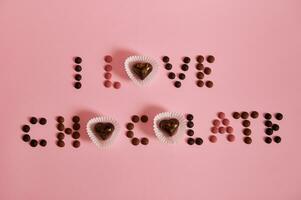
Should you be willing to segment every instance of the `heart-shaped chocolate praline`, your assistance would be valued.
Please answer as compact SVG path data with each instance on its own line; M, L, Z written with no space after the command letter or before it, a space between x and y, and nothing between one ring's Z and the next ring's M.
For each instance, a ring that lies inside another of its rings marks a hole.
M105 140L109 138L112 134L115 128L113 124L108 122L100 122L96 124L95 123L94 130L101 139Z
M161 120L159 124L159 128L169 135L167 136L171 136L175 135L178 129L179 125L179 120L175 118L173 118L169 119Z
M133 73L134 73L142 80L143 80L152 72L153 66L149 63L136 63L132 68Z

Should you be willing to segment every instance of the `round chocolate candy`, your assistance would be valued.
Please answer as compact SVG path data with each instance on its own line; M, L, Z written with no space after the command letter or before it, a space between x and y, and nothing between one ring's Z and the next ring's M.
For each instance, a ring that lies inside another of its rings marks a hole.
M168 63L170 59L169 58L168 56L163 56L162 59L164 63Z
M280 127L279 126L278 124L274 124L273 123L272 128L274 131L278 131Z
M268 120L272 118L272 115L269 113L265 113L264 116L264 118Z
M180 88L181 86L181 82L179 81L175 81L174 85L176 88Z
M270 144L272 141L273 140L269 137L265 137L264 139L265 143Z
M142 115L141 117L141 121L144 123L146 123L148 120L148 116L146 115Z
M228 136L227 134L227 140L230 142L234 142L235 140L235 136L233 134L229 134Z
M194 118L192 114L187 114L186 119L190 121L194 119L192 118Z
M243 129L243 133L246 137L247 136L251 135L252 131L250 130L252 129L246 128Z
M112 74L110 72L106 72L104 75L105 79L110 80L112 78Z
M214 133L214 134L218 132L218 127L214 126L216 127L211 127L211 132Z
M62 123L64 122L64 117L60 116L59 115L56 119L57 122Z
M196 64L196 69L199 70L203 70L204 69L204 65L200 63Z
M219 126L220 125L220 121L217 119L216 119L212 121L212 124L215 126Z
M183 62L187 64L190 63L191 59L188 57L184 57L183 60Z
M135 115L133 116L132 116L131 120L133 120L131 121L135 123L139 122L139 116Z
M188 138L187 140L187 144L192 145L196 142L195 141L193 138Z
M275 136L273 139L275 143L280 143L281 141L281 137L279 136Z
M76 131L72 133L72 138L75 139L79 139L80 137L80 133Z
M252 143L252 139L249 137L244 137L244 142L247 144L251 144Z
M127 123L126 128L129 130L133 130L134 128L134 124L132 123Z
M183 64L181 67L181 68L183 71L187 71L189 68L190 67L186 64Z
M266 130L265 128L265 133L268 135L272 135L273 133L273 129L271 128L267 128Z
M36 147L38 145L38 141L34 139L33 138L30 142L30 146L32 147Z
M218 112L217 114L218 118L223 119L225 118L225 113L221 112Z
M62 140L58 140L57 142L57 146L62 147L64 147L65 146L65 142Z
M57 123L57 128L59 131L63 131L65 128L64 124L60 123L58 125Z
M113 87L116 89L120 89L121 85L121 83L117 81L113 83Z
M211 68L207 67L204 68L204 73L207 75L211 74L211 70L212 72Z
M140 141L138 138L132 138L131 143L135 146L139 145Z
M128 138L133 138L134 134L133 131L128 131L127 130L126 135Z
M141 141L140 141L142 145L148 145L149 143L149 142L148 138L143 137L142 139L141 137Z
M205 83L206 87L211 88L213 87L213 82L211 81L206 81Z
M45 125L47 122L46 118L43 118L43 117L39 119L39 123L42 125Z
M72 119L73 122L76 123L80 122L80 117L78 116L73 116Z
M244 127L249 127L251 123L250 122L249 120L244 120L243 119L242 124Z
M111 63L113 59L112 56L108 55L107 54L104 58L105 62L110 63Z
M215 61L215 57L211 55L209 55L209 57L208 55L206 59L208 63L213 63Z
M196 77L199 79L203 79L204 77L204 73L202 72L197 72Z
M178 77L180 80L184 80L186 77L184 73L180 73L179 72Z
M36 124L38 121L39 120L35 117L31 117L30 120L31 125L32 124Z
M107 89L108 88L112 86L112 82L108 80L104 81L104 85Z
M234 112L233 111L232 116L234 119L239 119L240 117L240 113L236 112Z
M80 128L80 124L78 123L74 123L72 127L73 127L73 130L79 130Z
M204 81L200 80L197 81L197 86L199 87L203 87L204 85Z
M40 146L45 147L47 145L47 141L45 139L41 139L39 142Z
M194 127L194 123L192 121L188 121L187 124L188 129L189 128L193 128Z
M168 63L166 64L165 65L165 69L167 70L171 70L172 68L172 64Z
M74 61L76 64L80 64L82 62L82 58L80 57L76 57L75 56Z
M30 126L28 125L23 125L22 128L23 132L28 133L30 130Z
M188 137L189 136L193 136L194 135L194 131L192 129L188 129L187 132Z
M57 134L57 139L62 140L63 140L65 136L64 133L60 132Z
M72 145L75 149L76 148L80 147L80 141L76 140L75 139L72 143Z
M226 131L225 127L218 127L218 132L222 134L224 134Z
M169 73L168 74L168 78L171 79L175 79L176 76L175 73L171 72Z
M212 143L216 143L217 141L217 137L215 135L211 135L210 137L209 135L209 141Z
M243 119L247 119L249 117L249 113L244 111L242 112L241 113L241 118Z
M271 121L267 120L264 122L264 123L266 127L272 127L273 123Z
M72 129L71 128L67 128L63 131L68 135L70 135L72 133Z
M76 65L74 68L76 72L81 72L82 71L82 67L80 65Z
M257 111L252 111L250 115L251 117L255 119L256 118L258 118L259 114Z
M198 145L202 145L203 143L203 139L198 137L195 139L195 144Z
M276 112L275 117L277 120L282 120L283 118L283 117L282 113L277 113Z
M25 133L22 137L22 140L25 142L29 142L31 139L30 135L26 134Z
M204 60L204 56L200 55L198 55L196 59L198 61L196 62L202 63Z
M75 74L74 78L76 81L80 81L82 78L83 77L79 74Z
M222 122L223 125L228 126L230 123L229 119L223 119Z
M227 127L226 128L226 132L229 133L233 133L234 130L233 127L229 126Z
M83 86L82 85L81 82L78 81L74 83L74 88L79 89Z
M108 72L112 71L113 67L110 65L105 65L104 70Z

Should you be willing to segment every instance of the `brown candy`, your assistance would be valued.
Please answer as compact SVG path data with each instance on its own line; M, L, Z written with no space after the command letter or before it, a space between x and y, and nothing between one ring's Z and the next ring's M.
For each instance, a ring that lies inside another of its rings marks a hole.
M96 124L95 123L94 130L101 139L106 140L112 135L114 130L115 130L115 128L113 124L108 122L109 123L100 122Z
M146 137L140 139L142 140L140 141L142 145L148 145L149 141L148 138L144 138Z
M132 70L134 74L135 73L141 80L143 80L152 72L153 68L153 66L149 63L137 63L133 66Z
M177 131L179 126L179 122L178 119L174 118L170 118L172 119L166 119L159 122L159 128L164 131L164 132L168 134L168 136L172 136L176 134L176 130Z

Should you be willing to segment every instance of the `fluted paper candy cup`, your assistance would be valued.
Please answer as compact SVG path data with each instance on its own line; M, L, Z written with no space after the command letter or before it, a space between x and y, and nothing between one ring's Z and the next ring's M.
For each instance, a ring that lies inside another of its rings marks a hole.
M98 116L100 117L96 117L89 120L86 127L88 135L92 141L96 146L100 148L109 146L113 143L117 136L120 130L120 127L117 121L110 117L106 116ZM114 125L114 130L112 134L108 139L104 140L99 137L95 131L94 128L97 123L110 123Z
M124 64L125 66L125 70L127 74L132 81L138 85L143 86L149 84L154 78L158 70L158 66L157 62L153 59L149 57L145 56L131 56L126 59ZM148 63L152 65L152 70L149 75L146 76L145 79L141 80L133 71L133 66L138 63Z
M182 139L185 133L186 128L186 120L183 114L178 113L174 112L162 112L164 113L159 113L159 114L155 116L153 126L156 137L162 142L165 143L170 143L172 144L177 142L181 139ZM165 120L171 119L174 118L178 120L179 122L179 126L174 136L168 136L164 131L160 129L159 125L160 121Z

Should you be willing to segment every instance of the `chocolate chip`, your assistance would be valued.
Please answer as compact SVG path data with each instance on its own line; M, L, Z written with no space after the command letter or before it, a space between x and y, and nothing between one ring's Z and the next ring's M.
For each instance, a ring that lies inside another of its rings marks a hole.
M240 117L240 113L236 112L233 112L232 115L234 119L239 119Z
M80 133L76 131L72 133L72 138L75 139L79 139L80 137Z
M113 59L112 56L108 55L107 54L104 58L105 62L110 63L111 63Z
M265 113L264 116L264 118L269 120L270 118L271 120L272 116L270 113Z
M22 128L23 132L28 133L30 130L30 126L26 125L23 125Z
M272 127L273 123L271 121L267 120L264 122L264 123L266 127Z
M179 72L178 77L180 80L184 80L186 77L184 73L180 73Z
M37 140L33 139L30 141L30 146L32 147L36 147L38 144Z
M38 121L39 120L35 117L31 117L30 120L31 125L32 124L36 124Z
M188 137L189 136L193 136L194 135L194 131L192 129L188 129L187 132Z
M58 140L57 142L57 146L62 147L66 146L65 145L64 141L62 140Z
M78 116L73 116L72 119L73 122L76 123L80 122L80 117Z
M204 73L207 75L211 74L211 70L212 72L211 68L207 67L204 68Z
M186 117L186 119L190 121L194 119L192 118L194 118L192 114L187 114Z
M198 137L198 138L195 139L195 144L200 145L204 144L203 143L203 139Z
M76 72L81 72L82 71L82 67L80 65L76 65L74 69L75 69Z
M133 130L134 126L134 124L132 123L127 123L126 128L129 130Z
M196 69L199 70L203 70L204 69L204 65L200 63L196 64Z
M57 128L59 131L63 131L65 128L64 124L60 123L58 125L57 123Z
M80 124L78 123L74 123L73 126L73 130L79 130L80 128Z
M271 128L267 128L266 130L265 128L265 133L268 135L272 135L273 133L273 129Z
M194 123L192 121L188 121L187 124L188 129L189 128L193 128L194 127Z
M62 123L64 122L64 117L60 116L58 116L56 120L57 122Z
M145 138L145 137L141 139L141 144L144 145L148 145L149 143L149 142L148 138Z
M127 130L126 135L128 138L133 138L134 134L133 131L128 131Z
M75 56L74 61L76 64L80 64L82 62L82 58L80 57L76 57Z
M39 142L40 146L45 147L47 145L47 141L45 139L41 139Z
M31 139L30 135L26 134L25 133L22 137L22 140L25 142L29 142Z
M276 136L273 138L274 142L279 143L281 142L281 137L280 136Z
M187 71L189 68L190 67L186 64L183 64L181 67L181 68L183 71Z
M82 85L81 83L77 81L77 82L74 83L74 88L79 89L83 86Z
M252 143L252 139L249 137L244 137L244 142L247 144L251 144Z
M141 120L144 124L145 123L148 121L148 116L144 115L141 116Z
M234 142L235 140L235 136L233 134L229 134L228 136L227 134L227 140L230 142Z
M200 72L197 72L196 77L199 79L203 79L204 77L204 73Z
M197 56L196 60L198 61L196 62L202 63L204 61L204 57L202 55L198 55L200 56Z
M82 78L83 77L79 74L75 74L74 79L78 81L80 81Z
M181 86L181 82L179 81L175 81L174 85L176 88L180 88Z
M167 70L171 70L172 68L172 64L168 63L166 64L165 65L165 69Z
M241 113L241 118L243 119L247 119L249 117L249 113L244 111L244 112Z
M197 86L199 87L203 87L204 85L204 81L200 80L197 81Z
M244 120L243 119L242 124L244 127L249 127L251 123L250 122L249 120Z
M183 62L187 64L190 63L191 59L188 57L184 57L183 60Z
M67 128L63 131L68 135L70 135L72 133L72 129L71 128Z
M283 119L283 115L281 113L277 113L276 112L275 117L277 120L282 120Z
M170 79L174 79L176 77L175 73L171 72L169 73L168 74L168 78Z
M211 135L210 137L209 135L209 141L212 143L216 143L217 141L217 137L215 135Z
M246 128L243 129L243 134L247 136L251 135L252 131L250 130L252 129Z
M57 139L62 140L66 137L65 136L63 132L59 132L57 135Z
M257 111L252 111L250 115L251 117L255 119L256 118L258 118L259 114Z
M131 143L136 146L139 145L140 141L138 138L132 138Z
M265 137L264 139L265 143L270 144L272 141L273 140L269 137Z
M279 126L278 124L274 124L273 123L272 128L274 131L278 131L280 127Z
M195 141L193 138L188 138L187 140L187 144L192 145L196 142Z
M80 147L80 141L76 140L75 139L72 143L72 145L75 149L76 148Z
M205 85L209 88L212 88L213 86L213 82L211 81L206 81Z
M133 120L131 121L135 123L139 122L139 116L135 115L133 116L132 116L131 120Z
M213 63L215 61L215 57L211 55L209 55L209 57L208 55L206 59L208 63Z
M162 59L164 63L168 63L169 61L170 60L168 56L163 56L163 58Z
M47 122L46 118L41 118L40 117L39 122L41 125L45 125Z

